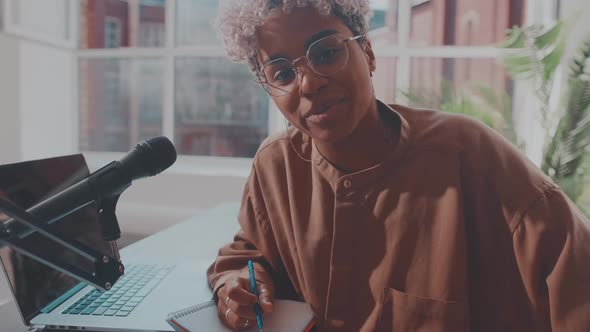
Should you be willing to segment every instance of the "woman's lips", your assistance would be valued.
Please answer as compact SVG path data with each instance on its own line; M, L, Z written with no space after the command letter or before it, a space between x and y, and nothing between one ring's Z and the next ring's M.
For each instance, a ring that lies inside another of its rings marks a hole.
M305 121L318 125L322 124L329 121L337 115L337 106L341 104L342 102L343 101L338 101L332 104L331 104L327 107L320 113L313 114L307 117Z

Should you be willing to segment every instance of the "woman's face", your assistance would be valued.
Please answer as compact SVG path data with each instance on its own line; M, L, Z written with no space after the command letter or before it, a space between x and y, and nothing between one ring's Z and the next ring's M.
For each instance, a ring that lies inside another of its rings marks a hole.
M374 100L370 75L375 67L375 58L369 42L362 46L356 40L344 43L349 55L346 64L341 70L329 76L323 76L313 71L305 61L296 61L296 67L299 73L295 79L291 91L285 95L272 97L280 110L289 122L315 139L331 142L342 140L352 133L367 113ZM277 58L285 58L292 61L305 55L310 45L319 39L331 35L343 39L354 36L349 28L337 17L320 15L312 6L302 8L295 8L287 15L276 9L257 31L259 46L257 58L260 67Z

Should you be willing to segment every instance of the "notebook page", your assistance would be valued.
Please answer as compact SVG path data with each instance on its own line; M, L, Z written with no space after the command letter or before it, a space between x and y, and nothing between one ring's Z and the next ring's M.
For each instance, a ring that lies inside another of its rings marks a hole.
M263 331L276 332L301 332L313 318L313 314L307 304L303 302L284 300L275 300L273 304L273 312L264 314L263 319L264 324ZM206 332L231 332L231 330L224 326L218 316L217 307L213 301L211 301L200 305L183 310L170 314L169 319L174 321L168 323L179 331L183 331L173 324L177 323L190 332L208 331ZM254 321L253 326L246 332L255 332L258 330Z

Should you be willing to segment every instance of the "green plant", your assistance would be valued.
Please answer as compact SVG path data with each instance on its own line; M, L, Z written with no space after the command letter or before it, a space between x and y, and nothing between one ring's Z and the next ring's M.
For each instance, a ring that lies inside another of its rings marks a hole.
M585 183L585 189L577 200L576 202L582 211L586 216L590 216L590 177L586 172L584 181ZM586 154L583 163L583 169L587 170L590 169L590 154Z
M561 105L555 112L550 112L549 103L555 72L563 57L569 25L563 21L558 21L554 25L547 27L537 25L525 28L515 27L509 31L508 37L500 46L515 52L505 56L502 60L507 70L514 78L531 80L535 87L535 91L541 106L540 112L545 138L543 145L543 157L540 168L555 181L574 202L582 196L585 186L589 186L585 173L588 163L588 148L590 144L590 40L581 47L576 57L571 61L567 87L566 99L562 100Z
M580 48L578 56L572 62L570 66L570 74L568 80L568 90L564 113L560 120L556 130L548 145L541 168L548 174L569 194L571 199L575 200L582 194L586 167L583 163L590 145L590 39Z
M549 101L553 84L554 74L562 59L566 45L566 27L564 21L557 21L554 25L548 28L542 25L534 25L523 28L516 26L509 30L507 38L498 46L502 48L514 50L515 52L509 53L501 59L508 72L516 79L531 79L535 87L535 92L541 103L541 107L540 112L543 126L546 131L550 130L549 115Z
M442 80L438 89L418 88L413 88L407 91L402 92L412 106L435 109L439 109L446 112L466 115L477 119L499 132L514 144L523 147L523 145L518 142L513 125L511 109L511 98L505 92L499 95L491 88L479 83L466 84L461 90L456 89L454 83L448 80Z

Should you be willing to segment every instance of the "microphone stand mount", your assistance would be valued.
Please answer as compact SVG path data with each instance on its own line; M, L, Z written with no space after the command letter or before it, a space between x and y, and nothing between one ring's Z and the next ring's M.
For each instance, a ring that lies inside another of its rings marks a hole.
M102 290L109 290L124 272L124 266L118 257L111 257L91 248L76 244L61 238L49 229L49 225L45 224L40 218L15 205L9 201L0 198L0 211L34 231L68 249L91 262L94 266L94 274L84 270L77 266L64 262L60 262L54 257L45 252L35 251L25 247L24 236L20 236L15 223L6 223L0 224L0 247L9 246L14 250L32 259L83 282ZM103 237L113 245L118 237L112 234L120 234L116 217L114 211L119 195L104 199L104 207L102 209L103 202L99 202L99 214L103 228ZM118 255L117 247L112 247L114 253ZM107 223L102 224L103 220Z

